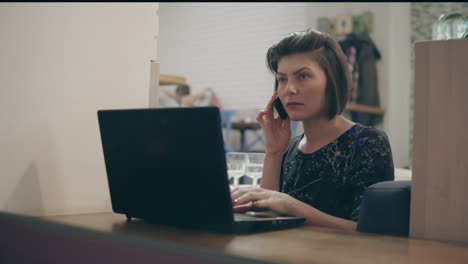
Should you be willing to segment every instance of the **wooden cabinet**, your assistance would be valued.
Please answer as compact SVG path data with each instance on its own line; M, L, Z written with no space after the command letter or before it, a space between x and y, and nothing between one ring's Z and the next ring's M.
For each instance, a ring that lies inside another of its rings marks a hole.
M413 136L414 140L413 153L413 171L411 203L410 237L420 238L468 242L468 104L468 39L418 42L415 45L415 104Z

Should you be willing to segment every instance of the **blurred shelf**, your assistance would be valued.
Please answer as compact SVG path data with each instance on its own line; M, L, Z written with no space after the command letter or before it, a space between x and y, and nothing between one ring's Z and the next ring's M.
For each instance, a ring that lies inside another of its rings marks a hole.
M385 112L384 109L377 107L370 106L359 104L352 103L348 103L346 109L353 111L365 113L381 115L384 115Z
M161 85L182 85L187 84L186 79L185 77L178 76L174 75L164 74L160 74L159 83Z

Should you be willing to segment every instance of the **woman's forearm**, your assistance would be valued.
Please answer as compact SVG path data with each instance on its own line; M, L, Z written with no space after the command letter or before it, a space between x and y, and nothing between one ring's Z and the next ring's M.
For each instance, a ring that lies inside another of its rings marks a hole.
M325 213L307 204L297 200L294 200L294 202L291 206L291 215L301 216L306 218L306 223L318 226L338 229L354 231L356 230L357 224L356 222L345 219L339 218Z
M279 182L281 166L282 158L282 154L272 154L266 153L263 168L263 173L262 177L261 186L262 188L277 191L279 190Z

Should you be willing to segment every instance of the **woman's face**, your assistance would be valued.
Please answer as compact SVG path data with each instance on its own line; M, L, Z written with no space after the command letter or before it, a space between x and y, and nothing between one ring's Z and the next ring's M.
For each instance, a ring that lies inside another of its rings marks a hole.
M326 114L325 109L326 101L325 92L327 84L326 74L316 61L313 58L313 52L309 52L285 56L279 60L278 65L277 77L278 83L278 94L291 120L297 121L322 117Z

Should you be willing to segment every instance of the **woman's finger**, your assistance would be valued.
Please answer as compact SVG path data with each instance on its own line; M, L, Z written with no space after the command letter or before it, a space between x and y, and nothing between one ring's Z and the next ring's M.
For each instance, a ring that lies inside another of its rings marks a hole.
M239 189L234 190L236 191L231 192L231 198L233 201L244 194L246 191L239 188Z
M261 110L258 114L256 118L256 120L262 128L264 127L264 123L263 116L265 115L265 111L263 110Z
M252 203L249 203L247 204L235 206L233 207L233 211L236 213L244 213L248 211L252 211L253 208Z
M253 208L262 209L266 209L270 207L270 203L269 199L265 199L261 200L257 200L252 202L252 206Z
M257 188L247 187L243 187L241 188L239 187L232 191L231 192L231 198L233 201L239 197L252 190Z
M266 199L267 197L267 196L264 191L251 191L244 194L233 200L233 204L236 205L240 205L248 203L262 199Z
M273 111L274 103L276 99L277 95L277 92L275 91L269 101L265 109L265 113L270 117L273 118Z
M282 120L282 128L286 129L284 130L289 130L291 129L290 126L291 121L289 117L288 117L284 120Z

